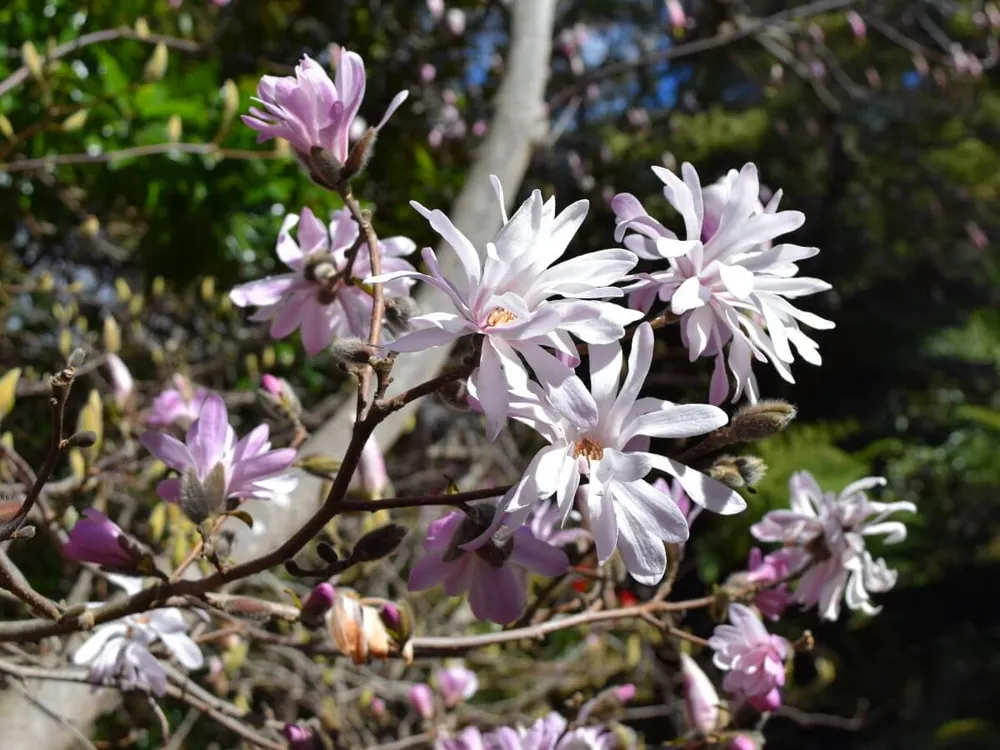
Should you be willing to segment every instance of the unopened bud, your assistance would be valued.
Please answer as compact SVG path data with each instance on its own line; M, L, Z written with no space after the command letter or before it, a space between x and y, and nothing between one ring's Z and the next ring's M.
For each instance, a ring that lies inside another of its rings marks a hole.
M119 325L113 316L107 315L103 322L103 341L105 350L109 353L116 354L121 350L121 330Z
M37 81L42 81L44 77L43 65L43 61L34 44L30 41L26 41L22 46L22 58L32 77Z
M760 457L753 455L738 456L722 455L717 458L708 471L709 476L734 489L746 488L752 492L765 475L768 467Z
M631 684L619 685L602 691L580 709L577 720L579 724L594 723L608 723L620 714L625 704L634 698L636 690L635 685Z
M411 297L396 297L385 300L385 324L392 333L398 336L407 330L410 320L420 312L416 301Z
M173 114L168 120L166 127L166 138L169 143L177 143L181 138L183 130L183 124L180 116Z
M317 554L323 561L332 565L340 562L340 558L333 546L326 542L318 542L316 550Z
M736 441L743 442L767 438L785 429L797 415L797 409L786 402L778 400L766 400L744 406L733 417L730 424L729 432Z
M224 122L228 123L233 117L238 110L240 102L239 91L235 83L231 79L227 79L224 84L221 91L221 95L223 106L223 112L222 117Z
M13 139L15 132L11 123L7 117L1 114L0 115L0 134L2 134L9 139Z
M145 67L143 78L147 81L157 81L163 78L167 70L169 58L167 48L165 44L161 42L155 46L154 51Z
M312 589L301 608L299 621L308 628L313 629L319 628L323 623L325 615L333 606L335 598L335 589L329 582L322 582Z
M97 441L97 435L92 431L82 431L74 434L69 437L66 442L66 446L72 448L88 448L94 445Z
M322 479L331 479L335 476L341 465L339 460L326 456L315 454L301 457L297 460L295 465L310 474Z
M343 166L332 153L318 146L313 146L307 155L300 155L300 159L306 166L310 177L316 184L330 190L337 190L342 183L341 175Z
M377 133L375 129L369 128L353 147L349 154L340 174L340 181L346 182L361 172L365 167L371 155L374 143Z
M717 692L711 681L694 659L685 652L681 652L680 656L683 681L683 695L689 725L700 734L709 735L717 730L721 724L720 700Z
M17 386L20 378L21 372L21 368L13 368L5 373L0 379L0 420L12 411L16 401Z
M15 540L25 540L33 538L36 532L36 527L32 525L24 525L10 536L10 539Z
M422 719L428 720L432 718L435 711L433 690L426 684L419 683L412 686L407 694L407 699L410 705Z
M80 367L84 362L86 358L86 352L81 348L75 348L69 355L67 359L67 367L74 370Z
M373 530L359 540L352 551L350 559L355 563L372 562L383 558L391 554L401 543L407 532L406 528L398 524L391 523Z
M360 365L367 365L376 353L372 347L359 339L353 338L343 338L334 340L329 349L332 356L349 368Z
M268 620L273 616L273 612L266 602L249 597L235 597L222 602L221 609L229 614L235 615L243 618L261 622Z
M341 652L352 659L355 664L364 664L371 658L387 658L390 653L390 642L389 635L376 610L372 607L362 605L356 597L346 592L338 591L335 596L334 604L328 615L327 620L331 636Z
M147 39L150 35L150 28L147 21L144 17L140 17L135 22L134 26L137 37L142 40Z
M71 115L64 120L60 128L65 132L73 132L80 129L85 125L89 115L89 111L86 109L81 109Z

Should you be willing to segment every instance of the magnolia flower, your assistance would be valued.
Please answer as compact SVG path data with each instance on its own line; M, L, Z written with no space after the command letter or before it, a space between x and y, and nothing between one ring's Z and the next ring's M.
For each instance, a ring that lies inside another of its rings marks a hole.
M551 712L539 719L529 728L519 727L502 727L484 736L485 746L489 750L611 750L622 747L618 736L601 726L594 726L570 728L566 719L556 712Z
M328 582L322 582L313 588L303 603L300 612L299 620L307 627L312 628L320 627L327 612L333 607L335 599L335 588Z
M807 607L817 605L823 619L835 620L839 617L841 598L845 600L849 608L871 615L880 611L871 602L869 594L888 591L895 585L898 573L889 569L883 559L876 560L866 548L865 536L883 536L886 544L900 543L907 536L903 522L885 520L895 512L916 512L916 506L910 502L881 503L869 500L865 491L886 484L883 477L866 477L849 485L837 495L823 491L809 473L802 471L793 475L790 480L791 509L768 512L761 521L751 527L751 533L759 540L799 547L807 553L809 563L796 588L795 599Z
M435 750L485 750L486 747L483 736L475 726L469 726L464 729L455 737L450 737L444 734L439 734L434 744Z
M821 364L816 343L800 331L800 324L819 329L833 328L834 323L796 308L786 300L830 289L830 284L813 278L796 278L798 261L817 255L818 250L788 243L770 247L770 241L803 225L805 218L800 211L777 211L782 191L778 190L765 208L758 201L760 187L756 167L750 163L703 190L695 169L686 162L682 167L683 181L666 168L652 167L664 184L664 195L684 218L687 239L680 239L648 214L633 194L621 193L611 201L617 220L615 237L619 241L630 231L624 243L642 259L667 262L666 269L637 274L630 303L646 312L657 298L670 303L671 311L680 317L681 332L692 362L699 356L715 357L710 396L711 403L720 403L729 391L724 347L729 344L728 365L734 380L733 403L745 393L752 402L760 397L750 358L771 362L783 379L794 383L789 366L794 358L790 345L794 345L800 357L813 364Z
M688 540L688 522L672 498L643 479L655 468L676 478L691 501L726 516L745 509L745 501L730 488L674 460L647 451L650 438L679 438L705 434L726 424L728 418L719 408L707 405L679 405L653 398L639 398L639 393L650 368L653 350L653 330L646 322L633 335L627 376L619 389L619 380L623 357L619 343L589 347L591 386L598 409L598 422L589 429L576 427L544 400L534 383L524 382L517 400L511 404L511 415L539 432L551 444L534 455L520 481L504 496L499 509L511 513L508 523L516 526L539 500L553 495L564 517L568 514L582 476L588 479L583 509L589 519L599 561L604 563L617 548L628 570L637 581L653 586L665 573L667 558L663 542L680 543Z
M700 514L703 509L701 506L693 504L678 481L668 482L664 478L660 478L653 482L653 487L657 490L669 496L677 506L685 517L690 528L694 521Z
M390 482L383 454L374 435L368 438L363 448L359 460L357 477L363 494L369 499L378 500L384 497L389 487Z
M702 735L710 735L720 727L720 699L712 682L693 658L682 651L680 655L686 713L690 726Z
M554 198L544 203L537 189L508 220L499 179L492 177L504 224L492 242L487 243L484 263L473 245L440 210L430 211L416 202L410 202L458 254L465 276L450 280L443 276L432 248L422 250L430 275L406 271L384 274L368 282L385 282L414 277L443 290L456 312L434 312L412 318L413 331L396 341L391 348L404 353L438 347L470 334L483 336L481 357L469 381L476 389L485 414L489 437L496 438L505 421L512 387L526 361L555 408L576 424L589 427L596 420L596 404L569 366L551 353L552 348L580 361L570 333L591 344L608 344L623 337L626 325L642 315L600 299L622 296L622 291L610 286L622 279L635 264L635 254L623 249L610 249L585 254L555 265L587 215L588 201L578 201L556 215Z
M747 570L736 574L730 578L730 583L741 587L750 586L759 587L754 599L754 604L763 615L773 620L777 620L788 606L795 600L785 581L808 561L808 554L799 549L785 548L764 556L759 548L755 547L750 550Z
M708 643L715 652L713 662L717 668L728 671L723 682L723 688L739 699L747 699L757 710L768 711L776 709L781 703L780 689L785 683L784 660L791 655L791 644L780 636L770 634L751 608L733 602L729 607L730 624L718 625Z
M346 208L335 212L328 228L306 207L300 215L290 214L286 216L278 236L277 255L293 272L264 278L237 286L229 293L233 303L239 307L256 306L260 308L250 319L271 321L270 336L280 340L300 328L303 344L308 354L315 355L327 348L334 338L349 337L367 339L373 302L370 294L357 285L357 281L371 275L370 255L366 244L361 247L353 264L350 278L346 278L348 255L358 239L359 227ZM379 241L383 271L401 273L412 270L412 266L401 258L413 252L416 244L404 237L392 237ZM401 277L382 286L386 298L406 296L414 281ZM291 230L298 225L298 242L291 237Z
M421 683L417 683L410 688L407 694L407 700L421 718L426 720L432 718L435 712L434 697L433 692L427 684Z
M113 353L108 353L106 360L111 380L113 394L117 404L122 408L126 407L134 390L134 380L129 370L120 357Z
M589 534L584 528L573 528L565 529L561 528L565 516L556 503L544 503L536 508L526 522L528 527L536 538L548 544L558 547L564 547L571 544L582 538L589 538ZM570 515L578 518L579 514L572 510Z
M261 424L238 442L228 420L227 409L221 397L213 393L205 400L196 422L188 429L185 443L165 433L146 432L139 440L151 453L171 468L181 473L181 477L162 480L157 486L157 493L166 500L179 501L193 521L199 523L209 515L222 511L228 499L266 499L277 493L287 493L297 485L297 479L287 471L295 460L296 451L290 448L271 450L268 424Z
M77 521L70 533L63 549L66 556L78 562L88 562L97 564L110 569L127 570L135 568L140 558L131 542L118 525L112 521L102 512L92 508L83 510L84 518Z
M444 701L446 707L453 707L475 695L479 687L479 683L475 673L460 664L453 666L439 669L436 674L437 687Z
M289 750L314 750L320 747L317 743L312 729L296 724L287 723L282 729L282 733L288 744Z
M73 655L73 662L78 665L90 665L89 680L96 685L112 682L123 690L144 689L161 696L166 692L167 676L159 662L150 652L150 645L159 640L169 653L186 669L193 670L201 668L204 662L200 649L187 634L188 627L180 610L175 608L162 608L134 615L99 626ZM109 574L108 579L123 589L131 596L143 589L141 579Z
M500 533L481 539L476 539L490 523L493 513L490 505L477 505L470 508L470 515L455 511L432 523L423 544L427 554L412 567L408 581L409 591L421 591L441 583L449 597L468 592L470 607L477 618L504 624L516 619L523 611L526 601L526 579L528 570L550 576L561 575L569 565L564 551L536 539L526 526L506 535Z
M202 387L195 387L183 376L175 373L173 377L174 388L166 389L156 397L146 418L147 423L153 427L166 428L178 423L185 428L196 419L210 391Z
M251 107L249 115L242 116L243 122L258 133L258 142L264 142L278 136L289 142L302 162L314 173L322 158L331 159L337 171L348 159L350 128L359 111L365 93L366 77L363 59L355 52L341 52L336 67L336 81L332 81L326 71L319 63L304 55L293 77L263 76L258 84L256 100L263 108ZM374 130L379 131L388 119L407 98L409 92L401 91L393 99L383 118ZM325 155L318 158L317 151Z

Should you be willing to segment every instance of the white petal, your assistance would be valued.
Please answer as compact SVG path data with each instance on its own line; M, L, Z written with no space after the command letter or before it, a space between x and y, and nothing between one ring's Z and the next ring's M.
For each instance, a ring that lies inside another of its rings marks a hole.
M720 277L727 290L731 294L738 299L748 299L754 288L754 274L749 270L738 265L732 265L722 264L719 268Z
M197 644L185 633L167 633L160 635L160 640L181 665L190 670L200 669L204 664L204 658Z
M516 349L525 357L554 409L566 419L582 428L588 428L597 424L598 416L596 404L593 398L582 382L569 367L538 346L521 343Z
M685 465L671 459L651 453L654 467L677 478L685 492L693 502L721 515L731 515L743 511L746 507L746 502L740 495L727 486Z
M110 623L98 628L76 651L73 656L73 663L79 665L86 665L93 661L104 649L109 640L116 637L122 639L121 643L112 647L120 650L124 643L124 638L127 632L127 626L122 623Z
M668 406L660 410L641 415L625 426L622 439L627 440L636 435L663 438L674 438L689 437L705 434L725 425L728 421L726 413L716 406L700 404L687 404L678 406Z
M587 496L586 507L598 557L600 563L606 562L612 555L617 544L619 532L615 515L614 503L610 493L605 493L604 489L592 483L587 487Z
M670 298L671 309L674 314L679 315L704 305L710 295L708 291L704 289L698 277L690 277L681 283Z
M489 337L483 340L481 360L475 376L477 394L484 411L487 427L487 438L492 441L496 439L506 422L508 407L510 399L508 386L500 356Z

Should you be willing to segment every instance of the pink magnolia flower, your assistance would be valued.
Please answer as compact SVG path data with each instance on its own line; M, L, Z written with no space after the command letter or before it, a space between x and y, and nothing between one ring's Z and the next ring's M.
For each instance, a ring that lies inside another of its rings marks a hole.
M444 701L446 707L450 708L473 697L478 690L479 684L476 674L460 664L439 669L436 674L437 687Z
M181 501L192 520L199 522L209 515L223 510L228 499L267 499L276 493L287 493L297 485L297 479L287 471L295 460L296 451L290 448L271 450L268 424L261 424L238 442L229 423L226 405L218 394L211 394L204 403L197 419L187 431L185 443L165 433L145 432L139 440L150 452L171 468L181 473L181 477L163 480L157 485L157 494L168 501Z
M564 513L555 502L541 504L533 511L526 524L536 538L548 544L558 547L564 547L574 543L579 539L591 537L584 528L561 528L564 520ZM578 518L579 514L570 513Z
M412 318L413 331L391 345L399 352L415 352L444 345L466 335L483 335L480 363L470 378L486 416L488 435L495 440L506 419L512 385L524 371L523 357L553 405L573 423L589 427L596 418L596 405L579 378L549 350L563 351L580 361L570 333L591 344L607 344L624 336L625 326L642 315L601 299L622 296L622 291L611 286L623 278L637 261L634 254L621 248L588 253L556 265L587 214L588 202L580 200L556 215L554 199L544 202L537 189L508 220L499 179L492 177L504 222L494 241L487 244L484 263L473 245L440 210L430 211L416 202L411 203L457 253L464 270L463 278L447 279L442 275L434 251L427 247L422 254L431 275L405 271L385 274L368 282L388 282L403 278L419 279L444 291L456 312L434 312Z
M867 477L850 484L838 494L824 492L809 472L796 472L790 479L791 506L789 510L777 510L767 513L761 521L751 527L751 532L759 541L776 542L800 548L807 556L806 568L796 587L795 600L807 606L817 605L823 619L836 620L839 616L842 597L850 609L873 615L880 609L871 604L870 592L880 593L890 590L896 583L897 573L889 569L883 559L876 560L866 548L865 537L882 535L886 544L900 543L906 536L906 527L902 522L885 520L896 512L916 512L916 506L909 502L883 503L869 500L865 491L886 484L882 477Z
M614 750L622 747L622 743L616 735L602 726L593 726L570 728L566 718L555 712L551 712L528 727L502 727L484 736L485 746L489 750Z
M715 650L713 662L717 668L728 671L722 684L725 689L739 699L746 699L759 711L775 710L781 703L780 689L784 684L786 676L784 662L791 653L791 646L786 639L769 633L752 609L734 602L729 608L730 624L717 625L708 645Z
M383 498L389 486L390 482L383 454L374 435L372 435L364 446L359 460L357 476L363 493L370 499L377 500Z
M486 750L483 736L475 726L468 726L460 732L457 736L451 737L443 733L439 735L434 744L435 750Z
M647 451L650 438L678 438L705 434L726 424L728 418L720 408L707 405L679 405L653 398L638 398L652 361L653 331L647 322L639 326L633 338L626 379L618 388L623 359L620 344L591 345L589 355L592 394L598 408L598 421L590 428L581 428L568 421L546 400L536 385L524 380L510 409L511 415L536 430L551 443L534 456L519 482L507 492L498 509L511 513L506 522L516 527L540 500L553 495L565 519L583 477L588 480L583 511L588 515L599 561L604 563L617 548L630 574L640 583L655 584L664 576L667 559L663 542L679 543L688 540L688 520L670 497L643 479L655 469L675 477L693 502L725 515L744 510L746 502L730 488L674 460Z
M653 487L657 490L669 496L685 517L687 521L689 528L700 514L703 509L701 506L693 504L685 492L681 484L676 480L668 483L664 478L660 478L653 482Z
M288 744L289 750L315 750L318 746L313 732L310 728L295 724L287 723L282 729L282 733Z
M802 550L791 548L781 549L764 557L759 548L753 547L749 554L747 571L739 575L742 580L762 587L756 594L754 604L763 615L773 620L777 620L794 599L786 583L779 583L801 568L809 560Z
M193 386L185 377L179 374L174 374L173 378L174 388L166 389L156 397L146 418L147 423L151 426L163 428L178 424L185 428L196 419L209 393L205 388Z
M263 76L258 84L256 100L263 108L251 107L249 115L242 116L243 122L258 133L258 143L277 137L287 140L307 167L314 161L313 149L321 149L339 165L344 165L348 156L350 126L357 116L365 93L366 77L363 59L354 52L342 52L336 67L336 81L331 80L325 69L306 55L296 68L294 77ZM379 130L408 96L408 92L402 91L395 96L381 121L375 129Z
M300 612L300 621L309 628L318 628L323 624L324 616L332 609L335 599L335 588L328 582L322 582L313 588L303 603Z
M785 381L794 382L789 368L794 359L790 345L794 345L800 357L813 364L821 364L816 343L801 331L800 324L819 329L832 328L834 323L795 307L787 300L830 289L830 284L813 278L796 278L798 261L817 255L819 249L790 244L770 245L770 241L803 225L805 216L799 211L777 211L782 191L777 191L765 208L759 201L760 187L756 167L750 163L703 190L695 168L686 163L682 166L683 181L666 168L652 167L664 184L664 195L685 219L686 239L680 239L647 213L635 196L622 192L611 201L617 218L616 240L631 232L624 243L642 259L666 262L667 268L637 275L630 304L647 312L656 298L669 303L673 313L681 317L681 332L692 362L701 355L716 358L709 401L720 404L729 390L726 363L734 379L733 403L745 393L752 402L760 398L750 359L771 362ZM730 347L727 361L724 349Z
M109 353L106 360L111 379L113 394L116 402L122 409L126 407L134 391L134 380L129 370L123 361L115 354Z
M487 505L477 505L470 508L471 516L457 510L432 523L423 544L427 554L416 563L410 571L408 587L411 591L421 591L442 583L447 595L454 596L467 592L473 613L477 618L504 624L516 619L524 609L526 597L526 579L528 570L550 576L561 575L568 567L568 559L562 550L537 540L528 528L522 528L511 534L496 536L470 544L490 522L494 511Z
M300 215L287 214L280 231L277 244L277 256L292 272L267 277L237 286L229 293L233 303L239 307L256 306L260 308L250 319L270 321L270 336L280 340L300 328L303 344L308 354L316 355L330 345L334 338L350 337L368 339L372 302L371 296L355 283L371 274L370 256L366 245L359 250L351 271L351 279L344 278L349 252L358 239L359 227L346 208L335 212L328 228L307 208ZM400 273L413 271L413 267L402 258L414 250L416 244L407 238L396 236L379 241L383 271ZM388 298L407 296L413 280L401 277L383 285L383 293ZM291 237L291 230L298 225L298 242Z
M690 726L702 735L708 735L716 731L720 726L720 699L712 682L694 659L682 651L680 655L686 713Z
M65 555L78 562L90 562L112 569L127 570L135 568L137 561L121 528L103 513L93 508L83 510L83 518L76 522L63 548Z

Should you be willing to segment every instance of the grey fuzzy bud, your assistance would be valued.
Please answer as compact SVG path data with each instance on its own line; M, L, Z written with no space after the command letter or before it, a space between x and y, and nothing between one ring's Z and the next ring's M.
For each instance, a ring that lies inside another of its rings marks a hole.
M389 555L399 546L406 535L407 530L401 525L391 523L373 530L359 540L352 551L350 558L351 562L358 563L376 561Z
M745 442L767 438L785 429L796 417L797 411L793 405L780 400L766 400L744 406L732 417L729 428L730 433L735 442Z
M95 433L91 431L82 431L74 434L69 437L66 442L67 447L86 448L92 447L97 441L97 437Z
M86 358L86 352L81 348L76 348L69 356L67 362L67 367L73 369L79 368L84 362Z
M767 465L760 457L753 455L740 456L722 455L716 459L708 471L709 476L734 489L746 488L752 492L754 488L765 476L767 469Z
M377 133L375 129L369 128L357 142L349 154L340 174L340 181L346 182L361 172L365 167L372 153Z
M388 298L385 303L385 324L392 333L399 335L406 331L412 318L420 313L419 307L414 299L409 297Z
M313 146L306 158L301 159L307 168L310 178L318 185L330 190L337 190L342 183L342 166L333 154L319 146Z
M346 365L367 365L375 354L374 348L359 339L353 338L336 339L331 345L329 351L333 357Z

